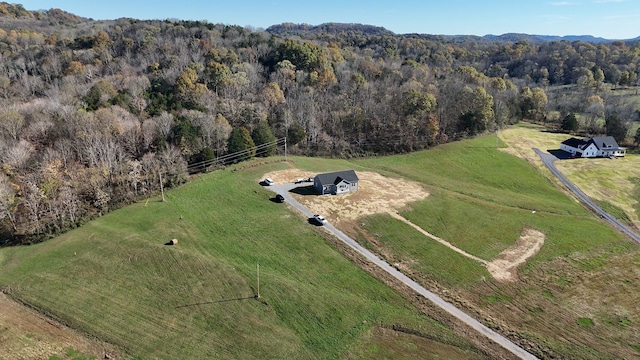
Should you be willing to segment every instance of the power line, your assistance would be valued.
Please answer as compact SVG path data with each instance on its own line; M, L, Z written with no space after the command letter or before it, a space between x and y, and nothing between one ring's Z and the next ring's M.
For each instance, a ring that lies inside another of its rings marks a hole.
M219 165L221 166L241 160L251 154L260 155L267 153L270 148L275 146L276 147L286 145L286 138L280 138L270 142L266 143L246 149L216 157L215 159L206 160L190 164L186 167L188 172L195 172L205 170L213 166Z

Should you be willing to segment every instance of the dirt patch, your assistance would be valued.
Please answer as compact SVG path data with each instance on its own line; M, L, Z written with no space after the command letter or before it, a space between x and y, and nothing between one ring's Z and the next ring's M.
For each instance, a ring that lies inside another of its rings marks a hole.
M545 239L545 235L540 231L530 228L525 228L516 242L496 256L493 260L485 265L494 278L500 281L513 281L517 280L517 267L525 263L527 259L535 255L543 246Z
M111 359L117 359L121 358L120 352L113 346L87 337L53 320L47 318L8 297L5 293L0 292L0 359L47 359L53 356L75 358L81 356L89 357L94 356L102 360L106 355Z

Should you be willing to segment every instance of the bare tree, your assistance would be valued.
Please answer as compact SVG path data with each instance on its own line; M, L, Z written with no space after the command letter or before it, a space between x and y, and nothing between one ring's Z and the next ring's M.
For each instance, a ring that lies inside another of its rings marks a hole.
M142 171L143 173L142 163L137 160L129 160L127 163L129 170L127 177L130 187L132 187L136 196L140 193L138 192L144 193L145 191Z
M161 137L166 140L169 136L174 125L174 120L173 116L165 111L161 113L161 114L157 116L152 118L152 119L156 124L158 130Z
M216 117L212 115L193 110L191 111L187 111L182 114L194 127L198 128L203 142L206 147L213 147L214 143L214 139L216 131L215 123Z
M0 128L1 134L6 136L16 141L25 123L25 120L23 115L18 112L14 110L11 110L0 114Z
M14 145L7 148L4 153L0 155L0 161L5 165L7 165L14 169L21 169L27 162L35 150L33 145L29 142L25 140L22 140Z
M9 221L14 232L16 231L16 226L13 213L14 213L17 201L15 190L11 185L9 180L4 174L0 174L0 221L6 217Z
M62 221L68 221L71 225L76 224L79 216L81 216L81 204L77 194L75 190L71 187L67 186L62 186L58 194L58 201L62 206L63 216Z
M44 193L37 185L29 181L23 185L22 203L27 211L28 217L30 222L33 226L34 230L33 234L40 234L42 229L41 222L42 210L44 203Z
M226 151L227 140L232 130L232 127L223 115L218 113L216 116L214 121L215 135L214 139L215 143L215 148L218 154L222 153Z
M152 119L146 119L142 124L141 130L142 142L142 146L144 151L148 151L155 140L159 133L159 128L156 122Z
M142 175L145 180L144 181L148 186L149 190L154 190L154 184L157 184L158 175L161 171L161 162L158 158L154 152L148 152L143 156L141 161L142 165ZM158 191L160 188L158 185Z

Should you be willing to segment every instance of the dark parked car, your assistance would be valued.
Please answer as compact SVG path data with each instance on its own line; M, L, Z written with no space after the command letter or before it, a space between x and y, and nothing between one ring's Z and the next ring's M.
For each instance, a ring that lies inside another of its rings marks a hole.
M275 197L275 200L280 203L286 202L285 201L285 199L283 195L279 194L278 193Z

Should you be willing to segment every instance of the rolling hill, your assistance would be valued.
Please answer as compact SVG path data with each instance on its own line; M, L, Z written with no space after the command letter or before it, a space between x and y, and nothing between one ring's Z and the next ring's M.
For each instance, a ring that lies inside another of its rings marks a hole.
M266 173L291 169L318 172L348 168L411 181L427 189L430 195L399 210L398 214L418 227L487 262L512 246L524 229L535 229L545 235L544 246L519 269L513 282L494 278L476 260L462 256L388 214L373 213L340 222L340 228L426 286L538 356L553 358L611 359L638 356L640 321L635 310L640 286L637 270L638 247L598 220L528 162L502 151L495 137L481 137L410 154L347 161L315 158L293 157L289 162L249 163L204 175L166 194L166 203L153 198L109 214L44 244L0 249L0 285L4 292L73 327L118 347L126 357L155 358L341 358L426 357L434 352L445 358L501 357L488 351L474 333L469 333L405 291L394 286L348 254L321 231L283 205L268 200L273 195L257 183ZM260 299L257 295L257 264L260 271ZM172 238L180 240L176 246L163 245ZM324 214L335 223L338 212Z

